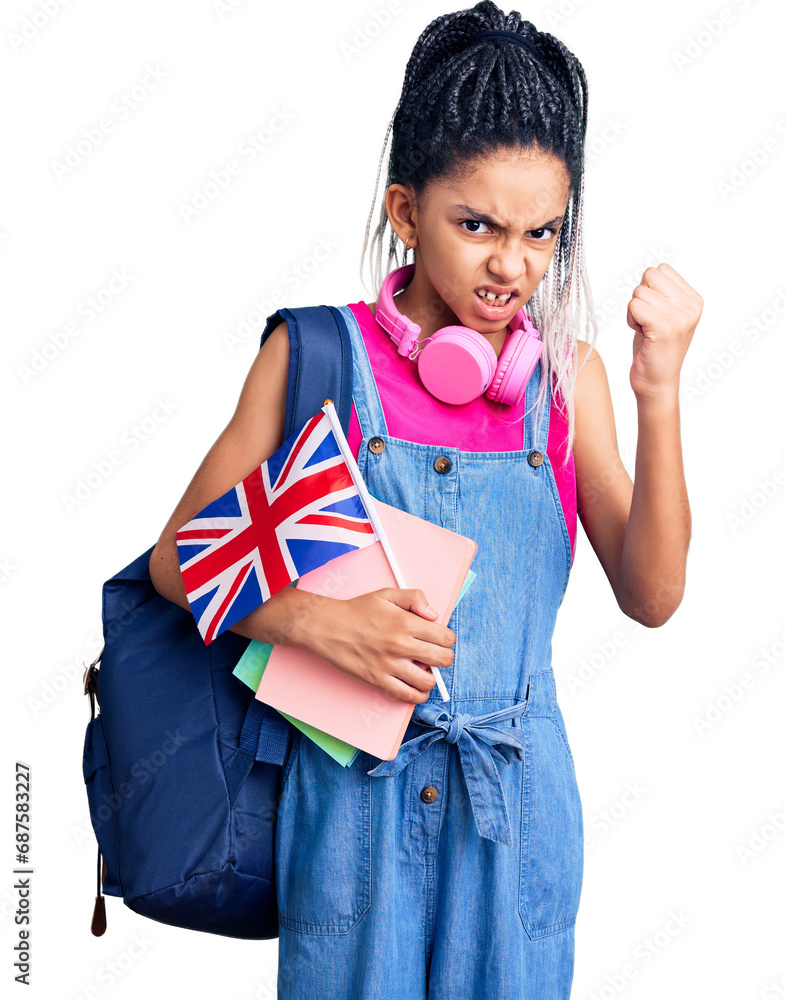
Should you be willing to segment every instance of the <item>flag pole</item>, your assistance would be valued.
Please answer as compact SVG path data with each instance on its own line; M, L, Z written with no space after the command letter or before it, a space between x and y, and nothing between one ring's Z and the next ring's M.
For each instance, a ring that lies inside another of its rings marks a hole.
M329 418L334 435L351 474L353 480L376 534L381 542L399 588L407 590L401 570L394 553L391 548L385 531L377 512L373 501L349 447L332 400L326 399L322 410ZM444 701L450 701L450 696L439 669L434 666L430 666Z

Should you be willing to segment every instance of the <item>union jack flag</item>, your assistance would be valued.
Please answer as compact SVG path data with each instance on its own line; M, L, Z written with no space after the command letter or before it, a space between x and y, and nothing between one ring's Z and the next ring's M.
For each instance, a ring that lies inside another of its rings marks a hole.
M344 553L373 543L377 537L325 411L321 411L296 430L271 457L232 489L211 503L176 532L181 573L192 612L206 644L294 580Z

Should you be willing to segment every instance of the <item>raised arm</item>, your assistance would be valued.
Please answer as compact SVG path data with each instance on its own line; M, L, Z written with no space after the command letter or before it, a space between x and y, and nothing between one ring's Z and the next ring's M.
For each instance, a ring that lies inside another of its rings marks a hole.
M578 373L576 379L576 429L574 447L579 517L624 613L648 627L664 625L681 602L685 586L686 558L691 532L691 518L682 460L678 391L681 366L702 310L702 299L673 268L666 264L646 270L628 308L628 324L635 332L630 380L638 407L638 433L634 486L619 456L608 378L601 357L584 342L578 341Z

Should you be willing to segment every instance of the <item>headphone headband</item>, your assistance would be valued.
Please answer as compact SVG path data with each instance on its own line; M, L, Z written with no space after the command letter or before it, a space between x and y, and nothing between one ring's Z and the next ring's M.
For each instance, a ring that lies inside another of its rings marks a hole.
M392 297L404 289L414 277L416 263L400 266L388 274L382 284L376 307L376 319L398 347L398 353L406 357L410 355L421 333L421 327L399 312ZM509 328L511 333L523 327L535 337L539 336L525 310L521 307L509 322Z

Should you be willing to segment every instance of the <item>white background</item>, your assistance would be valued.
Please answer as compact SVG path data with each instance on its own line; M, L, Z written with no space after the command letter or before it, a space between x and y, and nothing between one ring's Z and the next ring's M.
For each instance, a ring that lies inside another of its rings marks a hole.
M89 714L80 675L100 647L101 584L154 542L203 457L230 417L259 342L260 327L229 350L225 335L278 292L286 305L341 304L375 297L359 280L359 258L382 143L412 46L428 21L452 8L435 0L280 4L246 0L224 14L212 2L70 0L48 17L34 0L12 0L1 8L2 204L0 208L6 525L0 548L6 642L0 795L11 805L15 759L33 769L33 996L52 998L159 996L258 998L274 996L277 942L242 942L166 927L133 914L117 898L107 898L109 930L100 940L89 935L96 856L81 772L82 741ZM634 3L617 0L527 3L522 15L561 38L582 59L590 84L590 156L586 192L587 263L602 321L598 346L610 376L621 456L634 473L637 406L628 382L632 332L626 324L626 304L645 267L666 259L705 297L705 308L682 372L682 436L693 529L684 602L665 627L648 631L622 615L586 536L579 532L575 565L555 633L554 668L581 789L587 840L573 995L581 1000L702 996L734 1000L785 996L782 899L785 853L782 716L785 699L785 617L782 580L785 459L782 442L785 281L781 243L785 123L780 51L785 17L777 0ZM189 223L180 210L281 109L294 119ZM0 983L14 994L13 827L9 810L0 836ZM115 126L73 169L58 177L57 162L107 116ZM108 286L113 271L126 269L129 284L89 323L84 317L86 300ZM75 504L66 499L95 468L119 449L121 461ZM146 98L124 119L110 113L114 100L148 81ZM321 240L337 248L302 281L292 280ZM80 329L33 371L33 359L73 320ZM128 431L148 428L134 448Z

